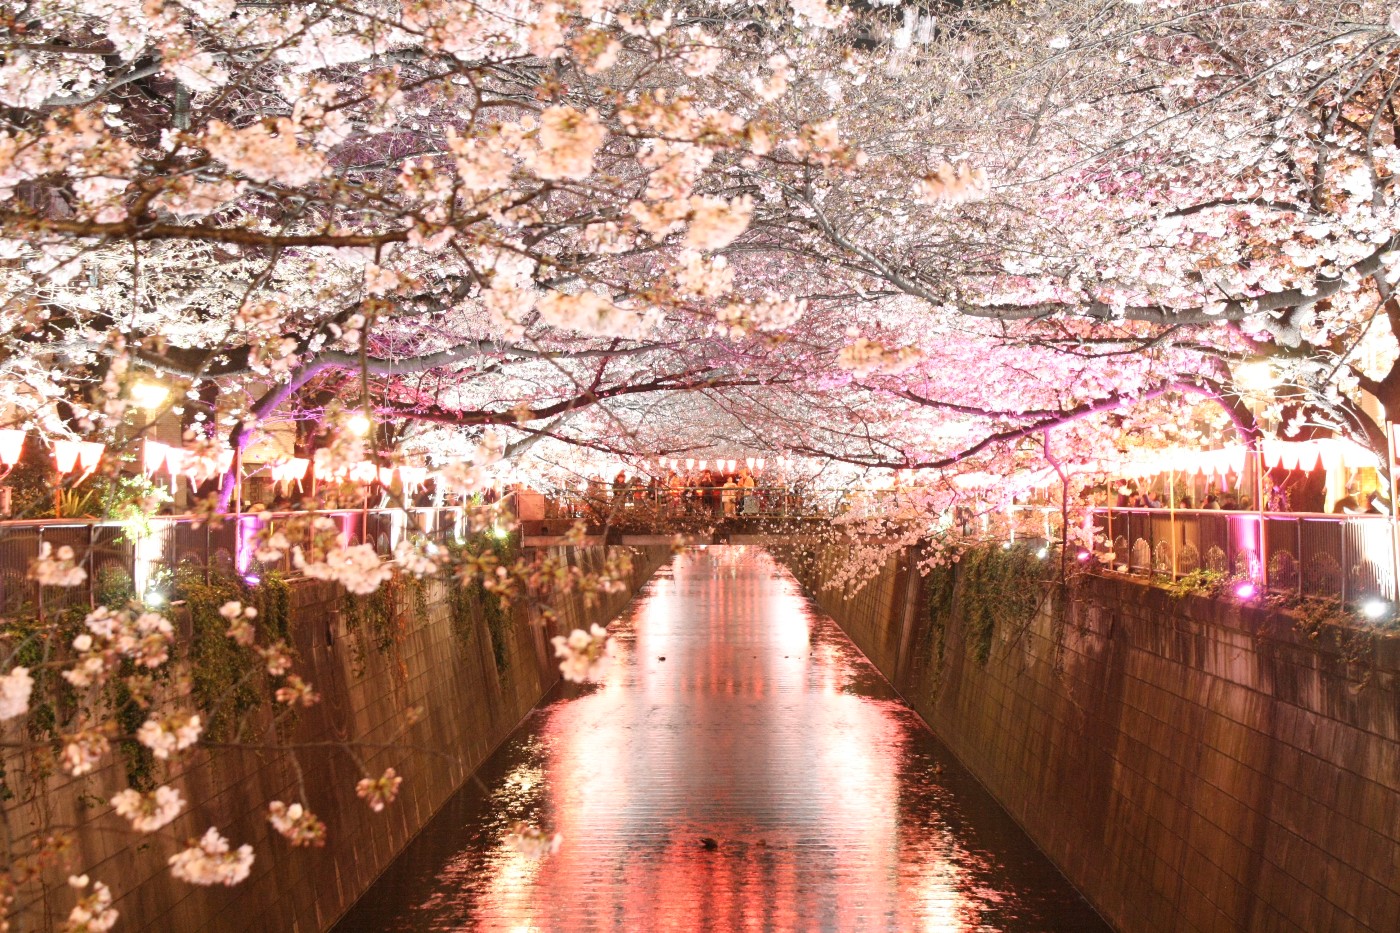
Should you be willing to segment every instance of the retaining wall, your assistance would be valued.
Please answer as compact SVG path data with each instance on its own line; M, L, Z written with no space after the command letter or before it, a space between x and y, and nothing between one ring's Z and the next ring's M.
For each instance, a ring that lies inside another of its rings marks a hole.
M1193 596L1180 598L1131 578L1087 577L1057 619L1047 600L1028 625L996 629L986 664L973 657L956 602L942 632L943 651L906 555L891 560L868 586L849 600L822 585L849 551L833 546L799 575L823 606L1110 923L1125 933L1208 931L1385 931L1400 930L1400 638L1325 626L1310 630L1288 616Z
M261 931L320 933L330 927L369 886L436 811L559 678L547 644L550 634L612 619L669 553L663 548L633 548L637 558L629 588L590 610L577 598L565 600L547 631L518 611L498 630L504 641L498 652L479 604L453 622L445 582L430 582L424 599L400 599L393 647L382 649L351 637L338 586L302 580L292 584L292 628L299 657L294 667L322 694L322 702L300 714L292 741L300 746L296 755L231 748L200 752L190 757L182 773L166 780L180 789L191 806L169 829L145 838L121 830L125 821L109 813L108 799L127 783L121 765L108 756L108 765L80 779L50 776L42 792L4 804L9 832L20 836L41 825L82 824L70 866L112 886L121 915L119 930L194 933ZM165 862L181 839L199 836L212 824L235 845L251 843L256 851L250 879L234 888L198 888L172 879ZM268 800L300 800L303 786L310 808L329 824L325 848L292 848L270 829L265 813ZM55 929L75 901L60 879L71 869L56 870L39 903L25 905L26 931ZM404 778L399 800L374 814L353 789L360 776L379 774L391 766ZM601 570L604 547L557 549L586 570ZM359 744L359 763L332 744L343 739ZM404 733L404 712L421 706L424 717ZM20 778L11 759L11 781Z

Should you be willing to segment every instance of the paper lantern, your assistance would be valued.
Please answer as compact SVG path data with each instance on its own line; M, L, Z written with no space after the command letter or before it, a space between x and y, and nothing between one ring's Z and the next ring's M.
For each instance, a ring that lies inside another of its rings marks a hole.
M7 467L12 467L17 464L22 454L25 435L25 431L18 429L0 429L0 463Z
M1316 468L1321 456L1321 450L1315 440L1298 444L1299 450L1298 469L1309 473Z
M692 458L688 458L686 461L686 470L694 470L696 461Z
M165 465L172 478L184 471L189 459L189 452L183 448L167 447L166 452Z
M398 468L400 479L406 492L411 494L419 488L427 479L428 471L425 467L402 466Z
M149 476L159 471L166 463L169 446L146 438L143 442L141 462L143 473Z
M1237 474L1243 474L1249 453L1248 449L1242 446L1236 446L1231 448L1227 448L1225 452L1226 458L1226 465L1229 470Z
M380 483L387 488L393 485L394 467L380 467L378 470L378 478Z
M756 461L756 465L758 470L762 470L765 468L766 462L765 458L759 457Z
M56 468L60 474L67 474L73 471L78 459L79 451L77 442L65 440L55 440L51 446Z

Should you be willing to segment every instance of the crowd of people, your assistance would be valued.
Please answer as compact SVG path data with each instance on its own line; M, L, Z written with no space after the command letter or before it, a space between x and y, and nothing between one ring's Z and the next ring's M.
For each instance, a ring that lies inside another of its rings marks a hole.
M590 508L596 511L648 505L664 513L699 513L721 518L757 515L771 507L775 500L791 495L790 491L759 487L757 477L745 466L733 472L707 469L682 473L671 471L650 474L618 472L609 483L600 477L589 478L584 496Z

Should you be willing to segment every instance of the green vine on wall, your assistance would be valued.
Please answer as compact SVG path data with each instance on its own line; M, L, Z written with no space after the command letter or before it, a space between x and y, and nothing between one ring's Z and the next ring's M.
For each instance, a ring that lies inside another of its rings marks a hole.
M954 599L962 614L967 641L973 656L981 665L987 663L998 626L1021 629L1033 619L1043 599L1046 583L1054 578L1055 561L1039 557L1039 546L983 544L964 551L959 560Z
M175 572L169 588L176 615L182 606L190 621L190 636L182 654L191 675L191 699L203 718L205 736L215 741L231 741L247 737L255 725L249 714L264 705L268 695L267 678L260 659L227 637L228 622L218 611L226 601L236 600L259 609L257 622L267 641L286 640L289 634L290 589L281 575L271 574L251 592L238 577L220 576L206 577L202 568L186 566ZM48 615L43 623L28 616L6 622L3 629L4 643L14 646L13 663L30 668L35 684L26 728L30 739L58 753L63 743L62 734L93 711L81 708L78 691L60 677L53 663L55 652L65 657L89 610L84 605ZM135 665L126 661L96 699L124 737L114 741L131 787L148 791L156 785L156 761L150 750L132 738L146 718L149 694L159 691L170 676L170 668L146 677ZM134 595L129 575L117 567L100 571L94 595L97 603L114 609L131 605ZM52 756L40 754L29 769L40 781L53 771ZM14 796L0 772L0 800Z
M385 581L372 594L364 595L345 592L343 610L347 628L351 636L353 668L356 676L363 676L368 658L368 647L393 660L401 681L407 681L407 669L399 650L408 630L401 603L408 587L404 575L395 573Z
M941 677L946 647L946 632L953 613L955 589L957 581L954 566L950 564L940 564L933 567L924 577L922 583L923 591L922 595L926 620L920 652L926 658L933 673L933 688L936 692Z
M175 595L184 601L191 623L189 658L192 680L192 697L204 719L206 737L217 742L227 742L246 737L251 727L248 714L260 707L264 701L262 666L257 656L239 646L227 636L228 622L218 611L227 601L254 602L243 582L231 576L217 575L206 578L201 568L183 568L175 577ZM265 629L277 621L263 618L261 614L256 622Z
M448 600L454 632L465 648L469 648L474 640L478 618L490 639L493 658L498 675L504 675L509 667L507 644L512 618L500 595L484 588L480 575L474 575L469 582L452 581L449 585ZM454 560L465 554L479 561L483 559L498 566L509 566L517 559L513 539L501 539L489 534L480 534L472 537L462 544L453 546Z

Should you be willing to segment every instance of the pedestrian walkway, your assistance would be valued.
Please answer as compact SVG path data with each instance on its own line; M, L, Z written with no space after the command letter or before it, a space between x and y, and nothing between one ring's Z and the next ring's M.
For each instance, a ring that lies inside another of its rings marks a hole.
M1094 933L1108 928L938 741L845 635L804 597L791 576L758 547L694 548L675 557L612 626L618 651L601 684L556 689L464 787L338 927L338 931L500 930L504 931L977 930ZM508 848L501 839L515 820L528 820L565 836L558 854L534 862Z

